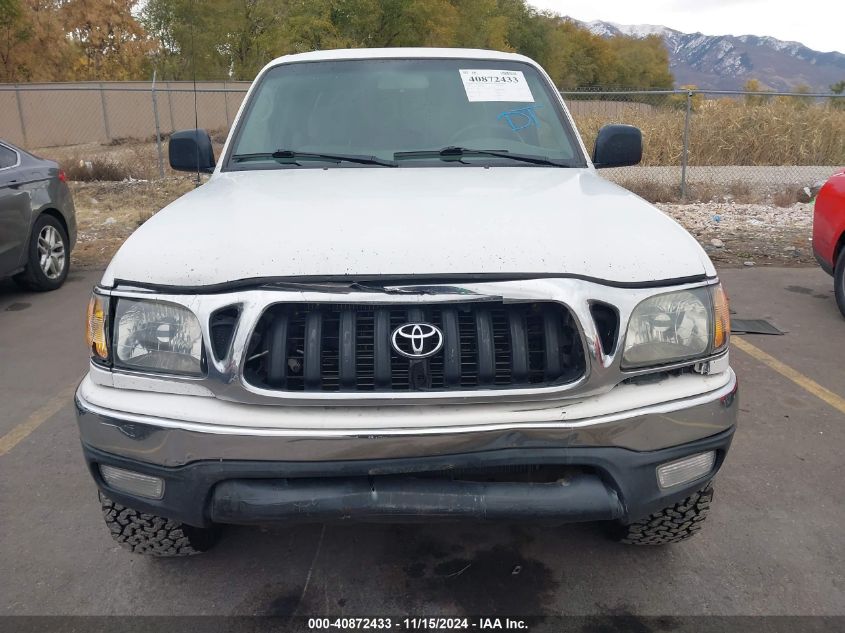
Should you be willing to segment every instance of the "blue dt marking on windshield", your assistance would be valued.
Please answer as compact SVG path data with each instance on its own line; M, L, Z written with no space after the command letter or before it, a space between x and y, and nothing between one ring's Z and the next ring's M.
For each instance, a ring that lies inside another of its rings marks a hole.
M497 118L498 121L504 119L512 131L519 131L532 126L539 127L539 122L536 116L535 110L542 107L542 104L536 104L515 109L510 111L502 112Z

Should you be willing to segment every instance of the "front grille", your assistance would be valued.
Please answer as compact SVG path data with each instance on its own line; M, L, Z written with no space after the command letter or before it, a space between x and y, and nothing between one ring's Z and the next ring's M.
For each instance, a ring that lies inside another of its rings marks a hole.
M261 317L251 338L243 375L247 382L260 388L297 392L396 392L498 389L559 385L577 380L585 371L584 353L572 316L565 306L550 302L507 304L500 302L473 302L453 304L367 305L283 303L270 306ZM435 325L443 334L442 349L428 358L409 358L395 351L391 338L396 329L409 322Z

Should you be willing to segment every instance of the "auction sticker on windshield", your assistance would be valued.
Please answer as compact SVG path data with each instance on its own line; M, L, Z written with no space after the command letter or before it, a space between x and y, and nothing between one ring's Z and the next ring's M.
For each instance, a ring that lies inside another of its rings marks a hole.
M459 69L461 77L469 102L478 102L502 101L509 102L531 102L535 101L522 71L488 69Z

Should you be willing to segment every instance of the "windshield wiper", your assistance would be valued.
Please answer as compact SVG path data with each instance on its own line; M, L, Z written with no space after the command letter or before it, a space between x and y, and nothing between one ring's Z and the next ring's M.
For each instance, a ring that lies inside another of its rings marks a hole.
M236 154L232 156L232 160L241 161L267 159L273 159L279 162L297 164L299 160L315 160L339 163L344 162L392 167L397 166L395 162L373 156L305 152L293 150L280 149L273 152Z
M541 156L512 153L507 150L475 149L456 146L448 146L438 150L426 150L395 152L394 156L395 160L411 159L438 158L458 161L462 158L470 156L488 156L515 160L529 163L562 167L567 166L564 162Z

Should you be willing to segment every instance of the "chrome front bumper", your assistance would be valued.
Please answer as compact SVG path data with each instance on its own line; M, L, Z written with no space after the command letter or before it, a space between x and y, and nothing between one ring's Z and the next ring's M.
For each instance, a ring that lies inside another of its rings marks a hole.
M411 458L523 448L612 447L640 451L653 451L699 441L735 427L737 378L731 369L712 375L686 374L643 385L623 384L604 394L565 401L451 405L418 405L383 407L312 407L248 405L205 397L117 389L97 384L87 377L76 393L77 414L82 442L86 447L149 464L173 468L200 461L244 460L302 462Z

